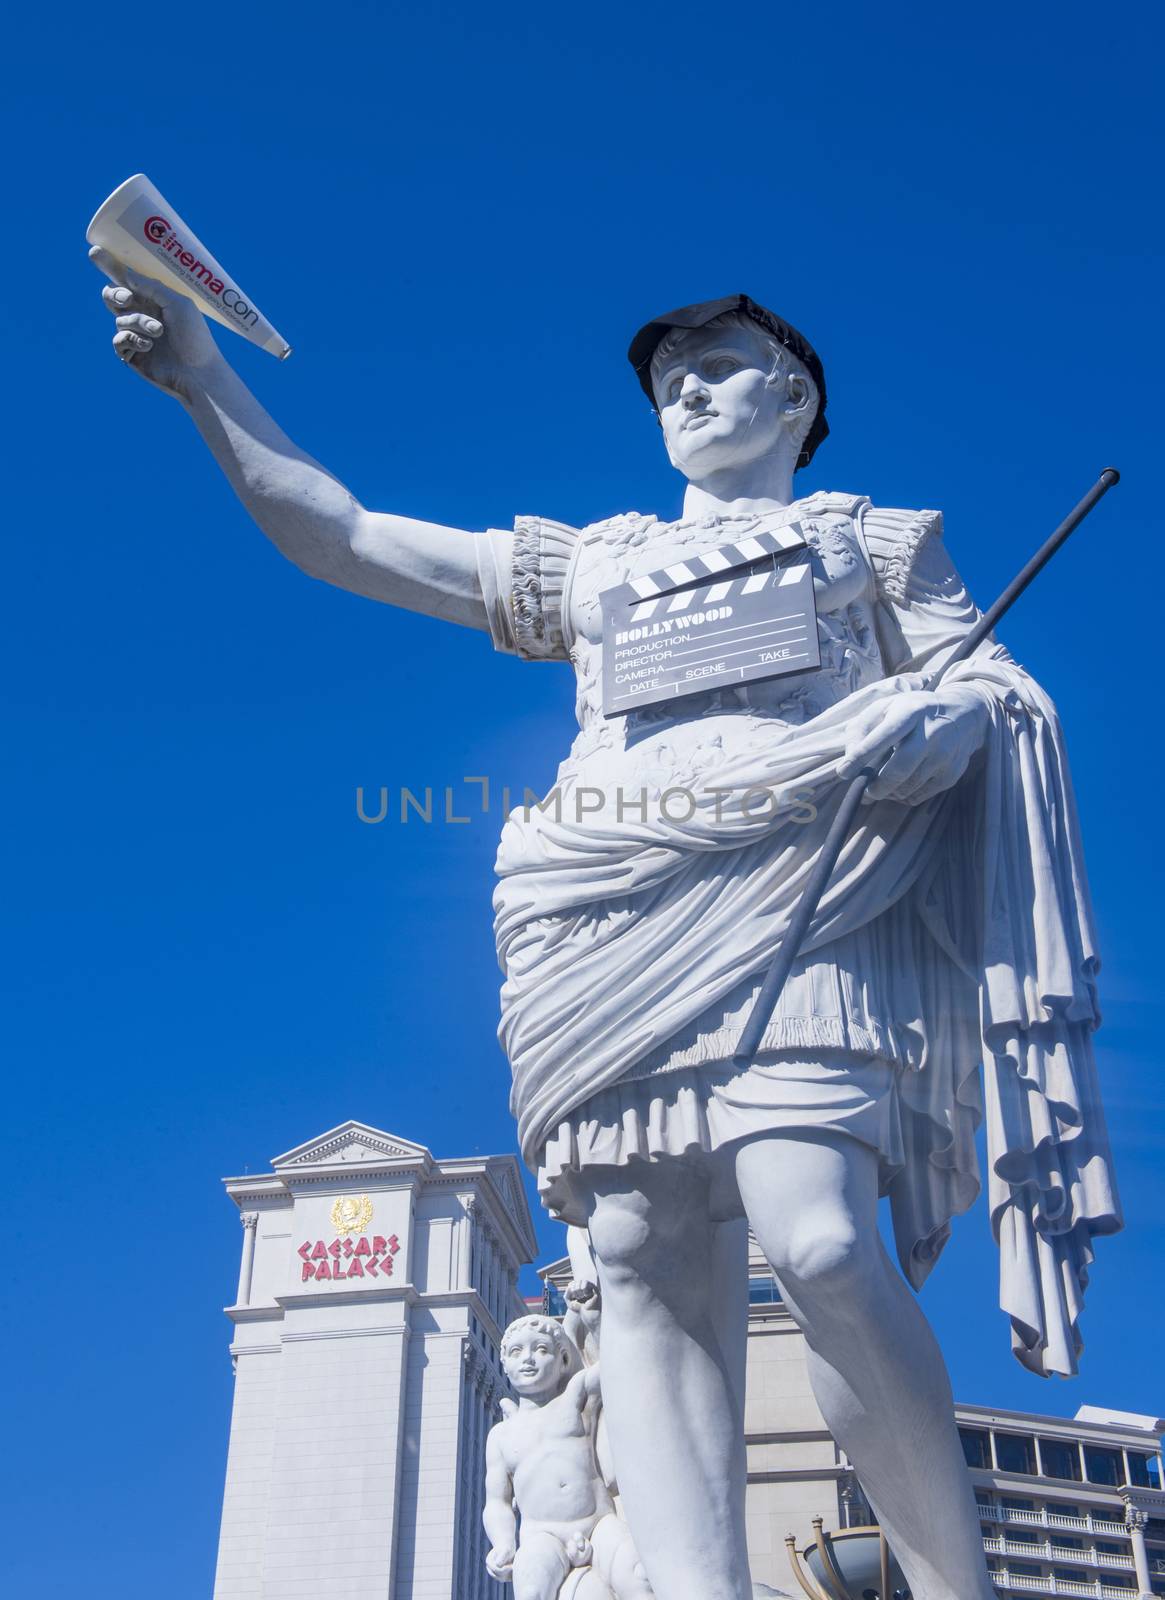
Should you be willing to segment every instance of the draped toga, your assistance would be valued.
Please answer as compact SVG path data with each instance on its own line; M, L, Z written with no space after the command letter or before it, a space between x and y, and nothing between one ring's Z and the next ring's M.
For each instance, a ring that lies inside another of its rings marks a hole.
M510 1061L520 1144L550 1203L571 1221L569 1176L582 1162L625 1159L728 1136L766 1105L774 1126L845 1125L877 1147L900 1261L911 1284L921 1287L959 1215L980 1192L974 1133L986 1116L989 1207L1001 1258L1000 1298L1019 1360L1036 1373L1073 1373L1081 1346L1078 1323L1097 1234L1116 1231L1121 1222L1090 1036L1098 1023L1095 938L1070 775L1057 712L1039 685L992 640L943 680L987 707L985 744L965 776L940 796L916 806L886 800L862 807L754 1062L743 1078L730 1067L740 1029L847 786L838 774L852 720L885 692L919 687L979 618L946 550L939 513L876 509L865 498L819 492L776 514L660 522L631 512L579 530L538 517L478 536L478 564L494 645L529 660L573 662L580 731L546 801L511 813L498 847L495 930L503 973L501 1040ZM798 677L709 690L612 719L603 718L600 592L691 555L795 519L809 538L819 618L821 668Z

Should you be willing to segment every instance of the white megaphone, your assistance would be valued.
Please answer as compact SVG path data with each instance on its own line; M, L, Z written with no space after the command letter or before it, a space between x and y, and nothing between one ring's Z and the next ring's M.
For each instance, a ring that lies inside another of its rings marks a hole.
M162 282L193 302L205 314L283 360L291 351L290 345L276 332L143 173L123 182L96 212L86 231L86 239L138 273Z

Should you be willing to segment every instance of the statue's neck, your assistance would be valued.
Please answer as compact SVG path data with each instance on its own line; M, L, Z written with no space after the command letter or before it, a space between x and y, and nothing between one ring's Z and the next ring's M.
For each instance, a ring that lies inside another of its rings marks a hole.
M752 462L726 468L698 481L690 479L684 495L683 518L697 520L708 517L770 512L788 507L794 500L793 478L794 462L783 452L778 452Z

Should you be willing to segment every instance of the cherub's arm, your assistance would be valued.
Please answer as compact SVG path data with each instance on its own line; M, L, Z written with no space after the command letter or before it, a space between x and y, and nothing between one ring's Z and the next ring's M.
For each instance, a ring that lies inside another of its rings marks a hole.
M564 1400L581 1412L590 1400L601 1394L598 1363L583 1369L572 1377L563 1393Z
M489 1430L486 1447L486 1498L482 1520L491 1548L486 1559L487 1568L494 1577L504 1582L510 1577L516 1549L517 1523L514 1508L512 1478L504 1457L499 1436L503 1423Z
M601 1299L597 1285L593 1282L573 1281L565 1291L566 1311L563 1321L563 1331L588 1365L596 1363L599 1353L599 1331L601 1315Z

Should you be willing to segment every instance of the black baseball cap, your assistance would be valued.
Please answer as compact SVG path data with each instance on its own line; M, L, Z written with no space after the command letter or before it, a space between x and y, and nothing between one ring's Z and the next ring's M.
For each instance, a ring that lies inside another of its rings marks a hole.
M830 432L825 416L826 394L824 371L820 358L805 336L785 320L743 293L718 299L694 303L663 314L646 323L634 336L628 350L628 357L649 400L655 406L651 374L652 357L665 335L673 329L697 329L728 313L739 312L751 318L799 360L812 377L818 392L818 410L798 458L797 467L807 467L818 446Z

